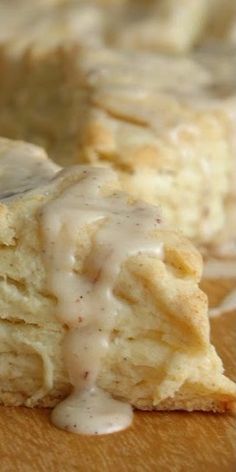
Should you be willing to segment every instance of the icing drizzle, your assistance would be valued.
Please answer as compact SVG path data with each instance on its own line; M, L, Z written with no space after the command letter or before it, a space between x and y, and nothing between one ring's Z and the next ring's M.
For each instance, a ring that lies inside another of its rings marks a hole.
M87 167L80 167L66 170L58 174L58 183L61 176L73 176L73 182L55 198L45 205L42 211L41 222L44 241L45 259L48 275L48 287L57 299L57 318L69 328L66 335L63 349L66 366L73 389L72 394L55 408L52 415L53 422L60 427L74 432L88 434L104 434L126 428L132 421L132 410L130 405L115 399L98 387L97 381L102 361L107 354L112 330L118 313L126 307L113 295L113 289L124 262L130 257L140 253L148 253L162 258L162 243L153 235L160 226L160 216L156 207L147 205L142 202L128 203L125 195L120 192L115 192L107 198L103 191L115 178L115 174L110 169ZM76 269L76 257L78 245L88 226L93 233L92 245L81 269ZM74 182L74 177L77 173L77 182Z

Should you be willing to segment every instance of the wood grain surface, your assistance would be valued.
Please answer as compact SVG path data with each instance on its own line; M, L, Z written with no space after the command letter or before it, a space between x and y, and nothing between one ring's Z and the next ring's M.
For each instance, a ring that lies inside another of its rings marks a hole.
M201 472L202 468L206 472L236 472L236 417L232 415L220 415L197 413L156 413L136 412L133 426L129 430L109 436L97 437L82 437L58 430L49 422L50 411L46 410L32 410L24 408L2 408L0 410L0 472L64 472L77 471L85 472L95 471L144 472L148 471L161 472ZM221 317L212 321L212 340L224 361L226 372L231 378L236 380L236 312ZM216 304L231 286L231 282L221 282L214 281L214 283L204 283L203 287L209 294L212 305Z

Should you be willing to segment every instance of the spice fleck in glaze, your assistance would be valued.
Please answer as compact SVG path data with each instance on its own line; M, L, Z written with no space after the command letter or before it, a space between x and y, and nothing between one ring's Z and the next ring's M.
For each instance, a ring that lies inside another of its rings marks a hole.
M42 212L41 221L45 247L45 259L48 275L48 287L58 300L57 315L62 324L68 327L63 349L65 362L73 389L72 394L55 408L52 414L52 420L58 427L74 432L86 434L104 434L122 430L132 423L132 409L130 405L113 398L107 393L99 388L96 383L102 361L107 351L115 317L123 305L113 294L113 288L123 262L130 256L143 252L162 257L162 243L157 241L153 234L160 224L160 218L157 208L140 202L128 203L127 197L120 192L115 193L107 198L103 191L115 177L112 170L101 168L78 167L62 171L62 174L73 172L81 174L78 182L73 184L45 206ZM81 274L75 268L78 235L87 224L96 229L90 253L87 258L87 268L85 273Z

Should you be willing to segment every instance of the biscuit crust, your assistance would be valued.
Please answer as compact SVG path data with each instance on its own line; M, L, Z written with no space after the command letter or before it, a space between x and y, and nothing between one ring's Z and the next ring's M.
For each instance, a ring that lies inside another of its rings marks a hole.
M223 375L223 366L214 348L210 343L207 298L199 288L203 261L198 251L181 235L163 224L154 236L163 243L164 253L163 259L149 254L140 254L128 258L123 265L114 287L114 295L122 301L124 309L116 319L111 336L109 351L102 363L98 384L116 397L126 400L136 407L143 409L174 409L224 411L231 409L236 397L236 385ZM57 301L48 289L46 271L43 260L42 234L40 224L40 210L45 203L81 179L79 169L60 179L57 187L50 183L44 186L2 201L0 211L0 402L6 405L53 406L70 391L70 383L63 363L62 342L66 330L56 318ZM86 261L91 247L93 230L85 225L84 230L78 236L77 262L79 271L86 271ZM120 184L115 180L104 191L108 198ZM16 150L16 144L3 140L2 150L7 148L9 154L12 145ZM22 153L23 143L19 144Z

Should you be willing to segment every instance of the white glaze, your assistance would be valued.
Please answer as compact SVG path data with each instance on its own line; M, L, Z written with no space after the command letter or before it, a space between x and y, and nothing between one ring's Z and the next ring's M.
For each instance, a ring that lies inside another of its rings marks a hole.
M75 391L66 399L63 402L59 403L53 411L51 417L54 424L62 429L77 433L90 434L107 434L119 431L129 427L132 421L132 410L129 404L116 400L103 390L96 387L89 390Z
M108 352L110 334L114 325L115 317L123 307L121 302L113 295L113 289L123 263L128 257L143 252L162 257L162 243L157 240L153 233L161 225L157 207L148 206L142 202L128 205L126 196L119 192L107 197L103 196L102 189L116 178L112 170L101 168L79 167L63 171L62 175L77 176L77 182L72 184L43 208L41 220L45 249L45 259L48 275L48 287L57 299L57 317L69 330L64 343L64 357L70 380L74 388L72 395L55 408L52 417L54 423L61 428L85 434L104 434L124 429L132 422L132 410L130 406L116 400L97 387L97 380L102 360ZM80 236L86 227L97 227L89 255L86 260L86 271L80 274L74 270L76 261L76 251ZM61 174L57 176L59 183Z
M48 159L44 151L39 147L21 142L11 141L0 137L0 161L1 165L0 172L0 200L7 199L15 197L40 186L48 183L54 176L57 171L61 168Z

